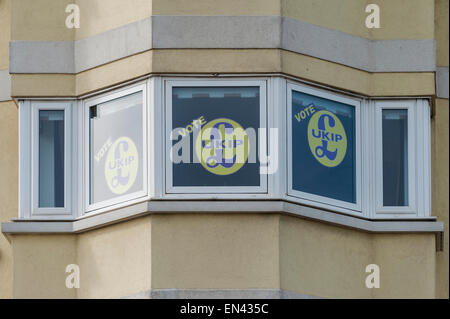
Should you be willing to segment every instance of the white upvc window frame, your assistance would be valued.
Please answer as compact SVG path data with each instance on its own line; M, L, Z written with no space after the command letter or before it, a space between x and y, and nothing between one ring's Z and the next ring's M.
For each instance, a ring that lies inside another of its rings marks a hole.
M257 194L263 194L267 197L268 189L268 174L260 174L260 186L218 186L173 186L172 173L172 163L170 159L172 141L170 138L172 130L172 88L177 87L248 87L250 86L259 87L260 97L260 128L265 129L266 141L268 141L267 118L268 107L267 102L267 79L197 79L193 78L187 79L169 79L163 79L164 93L165 100L163 105L165 112L164 120L165 126L164 144L165 156L164 160L165 166L165 198L169 198L172 196L179 198L196 198L203 197L207 195L213 195L214 198L247 197ZM259 134L259 130L256 130L258 142L260 142ZM264 164L260 162L260 168Z
M361 108L362 100L341 95L337 93L323 90L288 80L286 89L287 127L287 199L308 205L332 210L353 215L362 216L362 178L361 133ZM355 169L356 177L355 184L356 192L356 203L351 203L304 192L293 189L292 160L292 139L292 91L296 91L342 103L355 107Z
M386 100L374 102L375 110L375 160L376 210L375 214L377 218L389 217L398 217L402 218L417 217L429 217L431 209L430 154L430 119L429 104L427 100L421 99L415 99L413 100ZM383 206L383 156L382 125L382 110L405 109L408 113L408 206Z
M149 131L148 127L150 123L148 116L149 101L148 96L148 81L145 81L118 89L101 95L92 97L87 99L82 102L82 109L83 113L82 118L83 126L82 130L83 138L83 171L84 180L83 201L84 205L83 216L87 216L118 208L143 201L149 200L149 192L148 161L149 157L148 136ZM143 152L142 157L143 167L142 171L143 185L143 190L124 195L120 195L111 199L91 204L89 201L91 188L90 181L90 136L89 113L89 108L93 106L135 93L142 92L142 112L143 142Z
M381 219L434 219L431 215L430 100L425 98L388 98L368 99L350 96L341 91L280 77L255 76L251 77L231 76L227 78L159 76L151 77L78 99L68 98L28 98L19 100L19 218L34 220L69 220L83 218L154 199L174 200L193 199L279 199L336 212L374 220ZM222 86L260 86L260 128L266 128L266 140L278 138L278 170L271 175L261 174L261 187L176 187L175 192L167 173L173 168L169 156L171 122L171 89L175 86L201 87ZM292 190L292 90L298 91L355 106L356 180L356 204L349 203ZM91 205L89 203L89 107L94 105L136 92L143 91L143 160L145 164L143 170L143 190ZM38 147L39 110L65 110L65 208L37 208L38 192ZM382 207L382 110L386 108L397 109L408 108L408 162L409 170L408 175L409 207ZM277 137L270 137L269 127L279 128Z
M73 148L72 135L72 115L73 101L69 100L31 100L19 101L19 218L23 219L50 220L74 219L73 196L72 178L73 173L72 160ZM64 207L39 207L39 110L53 110L64 111Z

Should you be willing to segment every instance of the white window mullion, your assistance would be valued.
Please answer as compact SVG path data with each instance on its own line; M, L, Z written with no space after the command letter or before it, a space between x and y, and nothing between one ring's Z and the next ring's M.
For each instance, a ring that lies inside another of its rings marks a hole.
M164 188L164 158L165 140L164 135L165 135L163 122L164 120L164 110L163 106L164 96L164 90L161 77L154 77L148 81L148 110L149 132L148 136L149 144L149 177L149 190L151 198L160 198L163 196Z
M275 77L269 80L268 126L269 144L273 144L278 153L276 157L277 162L275 171L271 174L268 175L269 183L269 188L268 192L270 197L279 198L284 198L287 192L286 171L287 160L286 151L287 146L286 139L286 135L287 133L285 128L286 114L286 98L284 92L286 92L286 79ZM271 140L271 130L276 130L277 140ZM270 145L268 150L270 153Z
M431 202L430 197L431 193L430 180L431 169L430 158L431 151L430 150L430 114L429 105L427 100L422 99L417 101L416 110L417 113L416 120L417 154L416 161L417 190L416 197L418 217L429 217L431 213Z
M375 136L374 132L375 128L375 124L373 120L375 116L374 102L366 99L362 101L361 115L361 122L362 130L361 128L362 157L362 178L361 188L362 196L362 215L367 218L372 218L375 213L374 205L375 201L375 189L373 181L375 180L375 167L374 163L375 143Z
M19 104L19 217L25 219L29 219L31 216L32 207L31 203L32 193L32 170L31 168L32 162L31 160L32 156L31 152L32 148L32 132L31 128L32 126L31 105L30 101L20 101Z

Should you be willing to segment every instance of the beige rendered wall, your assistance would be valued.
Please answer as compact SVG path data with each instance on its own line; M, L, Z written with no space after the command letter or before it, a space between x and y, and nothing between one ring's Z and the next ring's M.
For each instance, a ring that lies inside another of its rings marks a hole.
M10 23L11 20L10 15L11 0L2 0L0 3L0 62L0 70L8 69L9 65L9 48L10 32L11 28Z
M251 0L243 2L238 0L223 1L219 0L198 0L194 1L184 0L134 0L125 2L118 0L13 0L13 40L64 41L72 39L80 39L90 36L154 15L237 15L286 16L358 36L374 39L433 39L433 19L434 14L433 5L433 0L380 0L376 2L380 6L382 29L366 29L364 22L367 15L364 8L373 1L365 0L342 0L338 1L318 0ZM82 28L76 30L64 28L65 19L67 15L64 10L68 3L77 3L80 7Z
M152 15L159 15L255 15L276 16L281 15L362 37L373 39L433 39L433 19L434 14L433 5L433 0L381 0L376 2L380 7L382 28L375 30L365 28L365 20L368 13L364 12L367 5L374 2L370 0L342 0L338 1L320 0L249 0L244 2L237 0L226 1L216 0L198 0L194 1L184 0L153 0Z
M130 1L116 0L73 0L70 2L78 4L80 11L80 28L75 30L75 40L77 40L92 36L127 24L141 20L152 15L152 0L134 0Z
M281 11L281 4L280 0L248 0L244 2L239 0L231 0L227 1L215 0L198 0L194 1L188 0L174 0L170 1L164 0L153 0L153 15L213 15L231 16L235 15L252 16L279 16Z
M281 288L286 290L329 298L435 298L435 239L433 234L371 234L287 216L280 216L280 262ZM365 281L368 274L364 270L368 264L377 264L380 268L380 289L366 289Z
M75 2L72 0L11 0L11 40L54 41L72 41L74 38L74 29L68 29L65 25L65 21L68 14L64 12L67 5Z
M436 56L437 62L437 66L449 66L449 0L435 0L435 28L436 50L437 52Z
M373 255L374 263L380 267L380 289L371 289L373 298L436 298L435 289L436 276L435 267L435 234L378 234L372 235Z
M18 110L14 102L10 101L2 101L0 105L0 164L0 199L0 223L11 220L13 218L17 217L18 205ZM13 279L12 248L6 237L0 233L0 298L11 298L13 294ZM0 71L8 69L9 65L10 14L10 0L0 0Z
M77 263L80 267L80 287L77 291L77 298L118 298L150 290L151 286L151 234L151 216L141 218L84 233L77 235Z
M164 288L179 288L184 289L195 288L236 289L263 288L279 288L278 235L278 216L269 214L162 214L152 216L152 285L153 289Z
M449 298L449 194L449 99L437 98L435 101L435 114L431 121L432 143L432 197L433 195L432 207L433 215L438 217L439 220L445 223L444 240L444 251L436 253L436 296L439 298ZM449 0L435 0L435 34L437 53L437 67L449 67Z
M433 18L434 14L433 5L433 0L380 0L376 1L366 0L342 0L338 1L320 0L281 0L282 6L282 14L286 16L350 34L371 39L433 39ZM365 13L366 6L372 3L376 3L380 8L380 29L368 29L365 25L365 20L369 13Z
M151 218L148 216L80 234L53 235L49 234L35 235L13 235L11 238L14 254L14 298L120 298L151 289ZM75 264L79 266L80 272L80 289L68 289L65 284L68 275L65 271L68 264Z
M68 264L76 264L76 236L72 235L17 235L12 237L14 260L14 298L76 298L76 289L66 289L65 283L67 274L65 271Z
M433 215L437 216L438 220L444 222L444 247L442 252L436 252L437 280L436 284L437 292L437 297L442 298L449 298L449 203L449 121L449 99L436 99L435 104L435 115L431 121L432 143L432 207Z
M304 294L329 298L435 298L435 243L433 234L370 234L303 219L275 214L168 214L151 215L76 235L12 235L14 251L14 298L120 298L155 289L282 289ZM378 264L380 268L381 289L367 289L365 285L365 266L372 263ZM66 289L65 284L65 267L71 263L79 264L81 280L79 289Z
M369 234L357 231L332 226L317 222L286 216L280 216L280 258L281 288L290 291L316 296L330 298L371 298L371 291L365 287L365 266L373 262L372 240Z
M6 222L17 217L18 211L18 110L14 102L10 101L0 102L0 151L0 164L0 194L0 222ZM11 298L13 281L12 248L6 237L0 233L0 298Z

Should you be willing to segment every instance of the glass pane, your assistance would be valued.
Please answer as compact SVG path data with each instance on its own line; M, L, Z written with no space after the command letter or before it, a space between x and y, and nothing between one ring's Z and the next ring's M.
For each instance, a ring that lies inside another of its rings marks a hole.
M256 135L260 126L260 106L259 87L179 87L173 88L172 97L172 118L173 136L172 161L173 186L260 186L259 163L257 156L258 148Z
M39 197L38 206L47 208L52 207L64 207L64 110L39 110Z
M386 109L382 111L382 121L383 161L383 206L408 206L408 127L407 123L408 117L408 111L404 109Z
M90 107L90 204L96 203L111 199L118 196L132 193L143 190L143 173L142 168L143 164L143 131L142 118L143 114L142 105L142 91Z
M292 91L292 161L293 189L299 191L356 204L356 165L355 124L355 108L349 105L299 92Z

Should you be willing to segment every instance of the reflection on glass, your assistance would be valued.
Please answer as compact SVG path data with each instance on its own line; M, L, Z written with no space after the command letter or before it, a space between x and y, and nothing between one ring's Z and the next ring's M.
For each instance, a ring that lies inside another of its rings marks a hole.
M293 190L351 203L356 203L356 150L355 133L356 129L355 110L354 106L332 100L300 92L292 91L292 116L291 120L292 130L292 186Z
M39 113L39 196L38 206L47 208L52 207L64 207L64 110L40 110Z
M382 130L383 152L383 206L408 206L408 139L407 110L403 109L386 109L382 111Z
M182 187L197 187L226 186L231 187L260 186L259 161L256 155L259 151L256 135L260 126L260 87L174 87L172 93L172 126L174 133L172 144L175 157L183 158L183 160L173 162L172 167L173 186ZM188 145L183 150L180 145Z
M142 154L143 144L143 130L142 119L143 115L142 104L142 92L138 92L90 107L89 111L90 139L90 204L97 203L122 195L126 195L143 190L142 166L143 162Z

